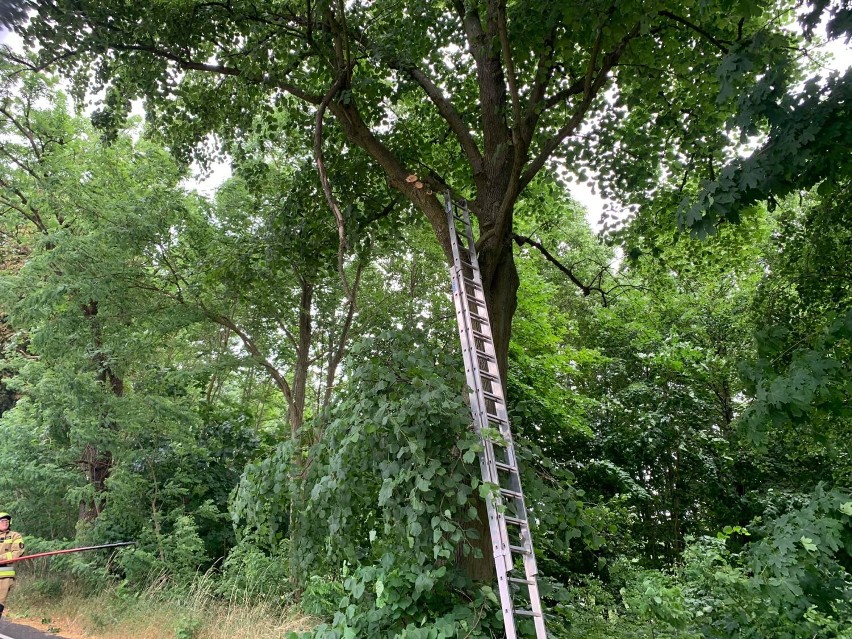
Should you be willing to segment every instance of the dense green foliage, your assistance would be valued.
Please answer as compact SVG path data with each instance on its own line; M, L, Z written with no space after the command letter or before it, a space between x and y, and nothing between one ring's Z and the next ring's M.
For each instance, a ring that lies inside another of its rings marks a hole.
M852 196L848 75L820 79L793 57L824 15L833 37L848 34L848 2L818 2L801 11L802 39L793 34L788 4L736 2L557 5L549 2L438 2L409 7L390 2L72 3L38 3L39 18L16 26L42 48L29 57L5 50L0 69L0 443L2 505L37 549L134 538L139 543L109 559L92 555L57 561L54 572L133 594L156 582L185 597L203 574L212 597L297 606L318 618L312 637L472 638L502 636L499 606L490 578L476 435L470 430L437 191L446 184L471 196L501 354L551 636L560 638L821 639L852 637ZM595 236L563 181L567 168L547 159L559 158L634 213L613 235ZM222 152L234 173L209 198L192 191L198 161ZM90 82L108 91L88 117L81 101ZM146 120L125 117L139 95L147 100ZM735 139L759 147L747 157ZM326 108L336 124L318 128Z

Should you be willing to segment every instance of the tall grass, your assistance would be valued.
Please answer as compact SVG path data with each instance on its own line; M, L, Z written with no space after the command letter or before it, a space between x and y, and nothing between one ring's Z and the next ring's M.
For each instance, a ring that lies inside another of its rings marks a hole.
M215 581L208 575L200 575L189 588L173 588L165 577L153 579L148 587L140 592L132 592L115 585L92 587L92 580L76 578L70 575L35 571L20 577L7 605L12 616L23 616L30 619L43 620L62 634L103 639L231 639L236 636L257 639L283 639L291 632L309 630L316 622L294 605L283 606L270 601L252 601L243 593L233 591L228 599L213 595Z

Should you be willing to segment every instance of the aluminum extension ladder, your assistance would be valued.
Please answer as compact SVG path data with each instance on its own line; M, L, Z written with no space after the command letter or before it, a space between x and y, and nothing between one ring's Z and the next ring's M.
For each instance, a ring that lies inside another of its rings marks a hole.
M543 639L547 637L537 581L537 570L527 513L503 390L475 247L468 209L466 201L456 202L448 192L444 197L453 257L451 272L453 297L470 393L470 405L475 429L479 435L483 450L479 455L482 481L493 488L486 502L499 594L507 639L518 639L518 625L521 618L532 619L535 639ZM463 235L456 230L457 222L464 226Z

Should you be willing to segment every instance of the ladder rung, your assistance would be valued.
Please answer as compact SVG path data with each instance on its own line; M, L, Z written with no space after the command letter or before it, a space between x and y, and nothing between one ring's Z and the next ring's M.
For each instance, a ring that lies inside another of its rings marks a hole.
M527 521L523 519L503 515L504 520L508 523L517 525L522 526L527 526Z
M477 429L485 427L492 428L496 424L502 438L506 440L505 442L489 437L487 438L494 443L504 447L511 442L511 433L507 431L508 426L508 422L504 419L489 414L488 417L489 424L481 425L477 425Z
M535 585L535 580L529 579L524 579L512 577L507 577L508 582L513 583L529 585Z
M518 470L515 466L501 462L498 462L494 462L495 467L501 470L518 473Z
M465 284L468 284L478 289L482 290L483 288L482 284L479 283L474 280L463 275L462 274L462 279Z
M481 306L485 306L485 304L484 300L481 300L474 296L466 293L466 298L467 296L468 300L473 302Z
M487 343L492 343L492 338L484 333L475 329L471 329L471 331L475 337Z
M483 396L487 399L492 401L496 403L505 403L502 397L486 391L482 391Z
M469 316L482 324L486 324L488 322L488 318L484 316L477 313L471 311L470 313L469 311Z
M531 610L515 609L514 612L517 615L521 616L538 617L542 617L541 613L536 612Z
M523 493L504 488L500 488L499 491L502 494L510 496L517 499L524 499Z
M513 552L519 554L523 554L527 555L531 554L529 549L524 546L518 546L509 544L508 548Z
M490 381L495 382L500 381L498 377L498 376L495 375L484 371L480 371L480 377L490 380Z
M498 414L496 411L496 405L494 411L490 411L486 410L487 416L488 414L489 419L492 419L498 416ZM504 433L501 429L501 436L502 434L505 438L506 437L506 433Z
M478 349L476 349L476 352L478 356L488 361L495 362L496 362L496 357L493 356Z

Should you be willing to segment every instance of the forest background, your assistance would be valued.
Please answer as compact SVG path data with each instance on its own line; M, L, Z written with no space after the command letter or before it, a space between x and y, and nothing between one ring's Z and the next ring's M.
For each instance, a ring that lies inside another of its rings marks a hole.
M447 229L438 195L446 189L470 201L521 462L552 637L852 637L852 376L851 84L848 71L828 72L815 33L848 45L852 14L849 2L500 2L175 2L52 1L1 5L4 22L23 38L24 50L3 49L0 92L0 232L2 236L2 505L34 550L135 539L138 546L109 557L81 556L32 567L15 594L20 608L73 612L74 622L99 636L168 637L500 637L501 624L481 517L483 499L447 272ZM595 235L568 182L586 183L606 197L605 228ZM201 167L225 160L233 174L208 197L189 188ZM130 115L141 98L146 116Z

